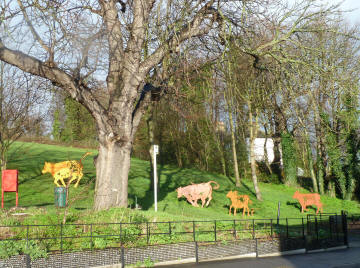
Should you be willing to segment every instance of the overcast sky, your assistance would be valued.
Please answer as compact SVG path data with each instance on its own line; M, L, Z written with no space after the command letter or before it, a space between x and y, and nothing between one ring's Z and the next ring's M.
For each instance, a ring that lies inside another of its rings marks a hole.
M345 10L357 9L353 11L348 13L349 14L344 16L349 20L349 22L356 24L360 24L360 0L344 0L346 1L340 0L329 0L326 2L330 3L334 3L343 2L343 3L341 6L341 7L344 11Z

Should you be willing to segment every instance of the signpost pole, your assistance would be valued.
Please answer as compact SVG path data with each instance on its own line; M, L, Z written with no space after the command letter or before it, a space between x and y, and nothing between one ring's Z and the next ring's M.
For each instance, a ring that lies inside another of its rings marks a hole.
M153 151L153 155L154 161L153 161L154 179L154 196L155 212L157 212L157 164L156 155L158 154L159 150L159 149L158 145L152 145L154 146Z

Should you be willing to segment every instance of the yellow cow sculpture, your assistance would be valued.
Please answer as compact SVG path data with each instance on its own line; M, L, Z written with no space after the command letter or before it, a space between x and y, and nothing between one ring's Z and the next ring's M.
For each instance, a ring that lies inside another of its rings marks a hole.
M75 181L76 179L76 182L74 186L76 188L78 185L80 181L83 176L83 172L82 171L83 167L82 160L88 155L92 153L90 152L86 152L81 158L79 161L75 160L72 160L55 163L47 162L44 163L44 168L43 166L42 174L49 173L54 177L54 182L58 187L62 187L59 183L59 182L65 187L69 186L71 182ZM67 185L65 183L65 179L68 180Z

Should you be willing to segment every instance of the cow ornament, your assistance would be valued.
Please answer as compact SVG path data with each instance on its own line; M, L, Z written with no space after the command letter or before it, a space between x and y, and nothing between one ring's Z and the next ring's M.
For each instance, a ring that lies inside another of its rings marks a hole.
M192 184L184 187L180 187L176 189L177 193L177 197L180 198L183 196L186 198L189 203L195 207L199 207L198 203L197 203L200 198L202 202L202 207L204 207L205 203L206 202L207 207L212 199L212 189L211 183L213 183L217 185L213 188L215 189L219 189L219 185L217 182L213 181L209 181L209 182L197 184ZM208 198L207 203L206 201Z
M293 198L298 200L301 206L301 210L302 214L303 212L308 210L307 207L308 206L314 205L317 206L317 210L316 213L317 215L320 209L322 214L323 210L323 204L321 203L320 196L318 193L315 193L303 194L296 191L293 196Z

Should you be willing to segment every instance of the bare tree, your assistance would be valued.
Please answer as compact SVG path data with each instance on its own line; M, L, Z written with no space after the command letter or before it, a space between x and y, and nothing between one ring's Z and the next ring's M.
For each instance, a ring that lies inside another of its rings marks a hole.
M281 52L268 49L289 39L290 35L306 30L311 31L311 21L319 16L324 17L331 9L313 11L314 1L306 0L291 9L286 9L280 4L276 9L267 7L265 1L175 0L130 0L126 1L112 0L68 0L60 1L4 0L0 7L1 22L6 21L6 27L2 25L0 40L0 60L15 66L28 73L45 78L69 93L71 97L87 108L96 122L99 144L99 155L96 162L96 183L94 208L98 210L116 206L126 207L128 198L128 174L130 166L130 155L135 135L142 117L149 103L152 87L144 87L149 81L149 77L161 69L164 58L191 47L191 38L202 37L206 41L217 35L214 29L225 19L236 25L238 33L248 29L239 43L239 48L244 52L254 56L255 65L259 57L266 56L281 59ZM276 21L280 25L274 25L272 34L257 31L257 26L268 24L268 17L280 17L279 13L283 18ZM264 36L264 42L254 42L252 37L255 32ZM161 80L165 81L172 72L165 72ZM285 28L283 24L291 22L290 26ZM5 39L10 34L12 39ZM257 16L251 16L255 11Z
M43 126L42 124L44 114L46 114L46 107L38 112L34 112L35 108L41 106L45 103L46 97L44 88L42 88L43 84L37 79L32 78L19 70L7 64L0 62L0 160L1 170L6 169L8 158L8 150L15 141L27 134L31 134L35 133L40 134L46 129L35 129Z
M209 33L218 22L219 18L217 9L222 5L230 5L216 0L196 1L185 0L179 1L134 0L130 1L105 0L59 1L28 1L5 1L2 5L3 16L8 22L9 28L15 27L24 32L28 39L34 42L26 42L21 46L13 46L4 37L7 32L3 28L0 44L0 59L21 69L26 72L48 79L55 85L68 91L71 96L87 108L96 121L99 144L99 155L96 162L96 183L94 207L98 210L116 206L126 207L128 198L128 174L130 166L130 155L135 134L150 99L151 91L144 88L150 73L160 67L164 57L182 49L187 40ZM148 53L144 54L146 46ZM103 101L98 97L103 96Z

